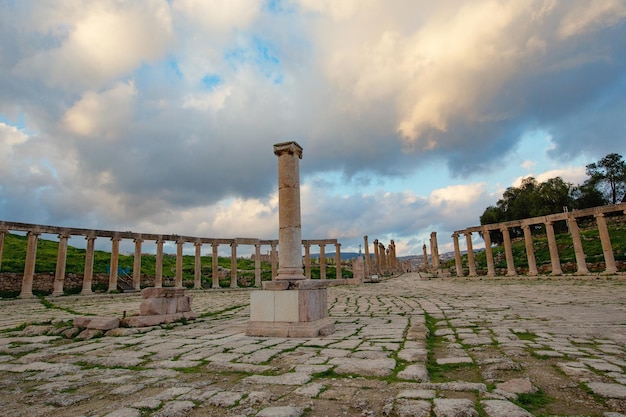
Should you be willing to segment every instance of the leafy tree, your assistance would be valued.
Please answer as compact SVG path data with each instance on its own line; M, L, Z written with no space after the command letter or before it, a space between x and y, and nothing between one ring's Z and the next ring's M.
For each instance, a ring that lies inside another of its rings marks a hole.
M586 182L586 186L594 187L601 191L609 202L615 204L619 201L626 202L626 163L618 153L612 153L607 155L598 162L586 165L586 173L590 177Z
M572 194L573 199L574 199L572 207L575 209L582 209L596 207L608 204L608 202L603 193L587 180L581 185L574 187Z

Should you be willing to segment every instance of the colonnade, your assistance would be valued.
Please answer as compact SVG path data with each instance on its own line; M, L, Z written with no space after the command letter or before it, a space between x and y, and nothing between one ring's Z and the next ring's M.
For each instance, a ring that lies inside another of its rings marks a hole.
M374 257L373 264L369 250L369 246L368 235L364 236L365 260L365 273L367 277L373 274L383 274L387 275L398 271L398 261L396 255L396 248L394 240L390 241L389 245L385 248L384 244L377 239L373 240Z
M532 226L543 225L546 231L551 264L551 275L559 275L563 274L554 229L554 223L560 221L566 221L572 241L576 260L576 274L584 275L589 273L584 252L577 220L584 217L595 219L603 251L603 256L605 264L605 274L612 274L618 272L605 216L612 213L626 214L626 203L616 204L617 205L604 206L514 221L472 227L454 232L452 236L455 255L456 276L464 276L464 271L461 264L461 257L459 245L459 239L461 235L465 236L468 259L468 276L477 276L472 243L472 233L481 232L485 242L485 249L487 268L487 276L496 276L490 233L492 231L501 231L503 238L503 243L507 268L506 276L517 276L512 250L510 232L510 228L521 228L524 236L525 248L528 264L528 276L535 276L539 274L533 245Z
M154 287L163 287L163 247L166 242L174 242L176 247L175 287L183 288L183 253L185 244L193 244L195 248L194 275L194 289L201 289L201 249L204 244L210 244L212 248L212 288L219 288L218 250L220 245L229 245L231 249L231 267L230 288L237 288L237 249L239 245L255 245L255 287L261 287L261 246L271 246L271 268L272 280L277 276L277 240L266 240L250 238L220 239L173 235L162 235L87 229L69 228L12 222L0 222L0 269L5 235L11 231L26 232L27 246L25 264L20 293L21 298L32 297L38 239L43 234L55 234L59 237L56 267L52 295L63 295L68 241L72 237L80 236L86 239L84 275L81 294L86 295L91 294L94 271L94 260L95 242L97 238L107 238L111 240L111 252L108 292L117 290L119 277L118 270L120 242L125 239L134 241L134 256L132 286L135 290L140 290L142 244L146 241L154 241L156 245L156 257ZM335 238L325 240L302 240L305 250L304 265L307 276L310 280L311 270L310 245L320 245L320 261L321 279L326 279L325 245L335 245L335 256L337 267L336 278L341 279L341 264L340 245Z

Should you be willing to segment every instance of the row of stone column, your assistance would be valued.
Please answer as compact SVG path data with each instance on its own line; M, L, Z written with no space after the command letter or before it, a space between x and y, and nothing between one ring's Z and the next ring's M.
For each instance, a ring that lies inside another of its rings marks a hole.
M364 235L364 243L366 276L374 274L390 274L398 271L398 263L396 255L396 248L394 240L391 240L387 248L377 239L373 240L374 257L373 264L369 250L369 245L368 236Z
M32 297L33 282L38 238L42 233L36 230L29 230L27 234L27 250L20 297ZM66 233L59 234L57 261L52 295L62 295L64 288L66 261L68 241L72 235ZM92 294L94 252L96 235L88 235L84 238L87 240L83 284L81 294ZM119 243L123 239L115 235L112 239L108 292L116 291L118 283ZM134 289L140 290L142 244L144 240L140 238L135 238L133 273L132 284ZM159 238L156 242L156 261L154 287L161 288L163 281L163 247L165 240ZM182 288L183 276L183 245L189 242L179 238L176 242L177 247L176 256L175 287ZM194 289L201 289L201 254L202 242L195 241ZM212 288L219 288L218 261L218 248L221 243L211 243L212 249ZM237 243L231 242L231 277L230 288L237 288ZM261 243L255 243L255 287L261 287ZM318 243L320 250L320 279L327 279L326 268L325 247L327 243ZM270 243L271 249L271 270L272 280L277 276L277 243ZM304 241L305 253L304 263L307 279L311 277L310 242ZM336 279L342 278L340 243L334 243L335 247ZM4 237L8 230L0 228L0 267L1 265Z
M485 243L486 260L487 264L487 276L495 276L495 271L489 230L500 230L503 236L503 242L507 267L507 276L515 276L517 273L512 252L509 226L504 225L498 226L488 225L482 227L483 236ZM594 215L598 229L604 256L606 274L616 273L617 269L609 233L604 213L595 213ZM579 228L574 213L569 213L566 218L574 249L577 268L576 274L584 275L589 273L581 240ZM456 276L463 276L464 272L461 263L461 258L458 239L460 234L466 235L469 276L477 276L472 243L472 231L460 231L452 234L455 254ZM553 220L546 219L541 223L545 226L551 262L552 275L562 275L562 271L555 234ZM538 272L533 245L531 226L538 224L531 221L522 221L521 225L524 235L526 253L529 269L528 276L537 276Z

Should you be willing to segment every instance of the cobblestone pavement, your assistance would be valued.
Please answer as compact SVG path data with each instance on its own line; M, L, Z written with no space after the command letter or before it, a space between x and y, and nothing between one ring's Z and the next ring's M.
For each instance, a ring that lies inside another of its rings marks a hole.
M301 339L246 337L244 331L249 314L249 292L245 290L190 291L198 320L142 329L122 329L117 334L85 340L71 324L74 315L120 316L139 312L139 295L109 295L49 297L44 300L0 300L0 416L156 416L259 416L263 417L320 416L483 416L496 417L553 416L626 416L626 281L623 276L576 278L502 279L427 279L415 274L406 274L380 283L328 288L329 312L336 321L336 333L323 338Z

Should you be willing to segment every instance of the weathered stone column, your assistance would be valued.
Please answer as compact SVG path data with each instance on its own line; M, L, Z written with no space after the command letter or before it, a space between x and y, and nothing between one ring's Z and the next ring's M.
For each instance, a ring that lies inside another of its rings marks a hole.
M300 205L300 190L299 161L302 157L302 148L295 142L287 142L274 145L274 153L278 158L278 178L279 208L279 266L277 280L296 280L305 279L302 264L301 210Z
M589 273L586 263L586 257L584 252L580 235L580 231L576 219L573 214L570 214L567 219L569 232L572 238L573 245L577 264L577 270L575 274L580 275L585 275Z
M517 274L514 263L514 259L513 257L510 236L508 227L503 227L499 230L501 230L503 237L507 267L507 276L516 276Z
M271 246L270 254L271 264L271 270L272 280L276 280L277 276L277 252L276 247L277 249L277 243L273 243L269 246Z
M38 238L41 233L37 231L29 231L27 234L28 239L24 273L21 290L19 297L22 298L28 298L33 297L32 289L33 287L33 281L35 268L37 247Z
M212 249L212 289L220 288L219 281L218 255L218 248L219 244L214 242L211 243Z
M458 277L460 277L464 276L464 272L463 271L459 245L458 234L454 232L451 236L453 240L454 251L455 255L455 261L456 273Z
M234 241L230 244L231 250L231 277L230 288L236 288L238 287L237 280L238 279L237 272L237 243L238 242Z
M379 269L384 276L387 272L387 253L384 244L379 241L379 260L380 262Z
M531 226L525 223L522 227L524 234L525 246L529 268L528 275L531 276L537 276L538 272L536 263L536 259L533 246L533 242L532 233L530 227Z
M373 242L374 246L374 263L373 272L376 272L378 275L380 272L380 260L379 247L379 243L377 239L376 238Z
M545 221L544 224L545 224L548 243L551 261L552 270L551 275L562 275L562 271L560 263L559 255L552 221Z
M111 252L110 268L109 283L108 292L116 291L117 289L118 272L119 258L119 243L121 238L117 236L113 236L111 239L112 243Z
M364 272L365 276L369 276L371 273L371 260L369 250L368 236L366 234L364 237L364 245L365 263L364 268L365 266L365 270Z
M593 215L595 216L603 250L605 262L606 267L604 273L607 274L612 274L617 272L617 269L609 233L604 213L597 213Z
M194 268L194 289L202 289L201 280L201 254L202 242L198 240L194 244L195 249Z
M141 290L141 272L142 250L142 244L143 240L140 236L134 239L135 247L134 251L133 274L133 286L136 291Z
M493 254L491 244L492 246L490 235L490 231L487 227L483 227L483 237L485 244L485 249L487 268L487 277L495 277L495 270L493 258Z
M431 252L433 267L435 269L438 271L440 268L440 261L439 257L438 248L437 236L436 232L431 232Z
M254 245L255 247L255 287L260 288L262 285L261 262L261 245L258 243Z
M305 252L305 275L306 279L311 279L311 265L310 248L310 244L307 240L304 244Z
M0 229L0 272L1 270L2 258L4 241L5 235L9 231L6 229Z
M155 277L154 288L162 288L163 278L163 246L164 242L162 238L159 238L156 242L156 254Z
M341 255L340 249L341 245L340 243L336 243L335 245L336 249L335 256L336 276L336 280L342 279Z
M87 241L85 257L85 262L83 284L81 294L84 295L88 295L93 293L92 289L93 273L94 255L95 241L96 237L93 235L89 235L85 237Z
M64 291L64 283L66 267L68 240L71 236L67 234L59 234L58 250L56 268L55 277L53 285L53 289L52 296L58 296L63 295Z
M176 269L175 284L175 288L183 288L183 249L184 241L181 237L176 240L177 249L176 258Z
M465 232L466 241L467 249L468 262L469 274L467 274L471 277L477 276L474 253L473 251L472 236L472 232Z
M428 259L427 248L426 244L423 244L423 251L424 267L427 268L428 268L429 264Z
M320 254L319 258L320 274L320 279L324 280L327 278L326 275L326 267L325 248L325 244L319 244Z

